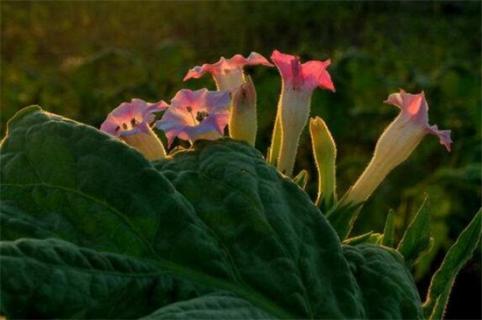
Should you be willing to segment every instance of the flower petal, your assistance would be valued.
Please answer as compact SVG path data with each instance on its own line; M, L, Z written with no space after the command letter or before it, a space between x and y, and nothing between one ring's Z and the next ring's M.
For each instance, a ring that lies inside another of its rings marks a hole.
M283 79L283 82L288 86L292 86L295 88L303 90L310 91L318 87L330 90L335 92L335 88L330 75L326 69L330 65L331 61L329 60L322 61L318 60L312 60L302 64L298 56L280 53L278 50L274 50L271 57L272 60L277 67Z
M189 70L185 76L183 82L192 78L196 79L201 77L207 72L213 74L214 76L223 74L232 70L238 69L241 70L248 65L262 65L271 67L273 66L265 57L260 54L255 52L251 52L247 58L239 54L234 55L232 58L228 59L221 57L217 62L210 64L204 64L201 66L196 66Z
M219 138L223 133L229 119L229 113L228 109L230 102L230 93L222 91L209 91L206 89L202 89L194 91L187 89L181 89L174 97L171 101L170 107L164 114L161 120L157 121L156 126L165 132L170 147L173 141L176 136L183 140L188 140L192 142L198 139L212 139Z
M440 144L444 146L447 150L449 153L451 150L451 145L453 142L451 138L451 130L439 130L437 125L433 125L428 128L428 132L431 134L436 135L439 139Z
M153 112L158 112L166 109L168 105L163 101L155 103L148 103L140 99L135 98L128 102L123 102L110 113L102 124L100 130L115 136L125 136L147 131L146 126L149 126L154 120Z
M413 121L417 122L428 127L428 106L427 102L425 98L424 91L418 94L414 94L406 93L404 90L400 89L400 92L391 94L389 96L384 102L398 107L401 109L401 113L409 118Z
M193 112L202 111L211 112L215 111L219 109L225 109L229 106L230 98L229 92L221 91L209 91L206 89L202 89L194 91L187 89L181 89L175 96L171 101L171 106L177 108L185 108L190 107Z
M424 127L428 133L435 135L439 138L441 144L444 145L447 150L450 151L452 142L451 137L451 130L439 130L437 125L429 125L428 120L428 112L429 108L423 91L418 94L410 94L401 89L400 89L399 93L390 94L385 103L391 104L400 108L401 110L401 114L410 118L410 121L417 123Z
M293 70L296 69L294 66L300 66L301 64L298 57L288 54L284 54L277 50L274 50L271 56L271 59L274 63L278 69L284 81L288 82L292 81L293 75Z
M326 69L331 63L330 59L323 61L319 61L313 60L302 64L302 74L306 86L315 88L318 87L330 90L335 92L335 88L330 75Z

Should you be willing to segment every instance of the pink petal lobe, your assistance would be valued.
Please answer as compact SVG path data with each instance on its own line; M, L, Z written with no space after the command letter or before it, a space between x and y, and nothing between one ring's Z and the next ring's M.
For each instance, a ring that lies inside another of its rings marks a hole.
M440 144L444 146L447 150L449 153L451 150L451 146L453 142L451 138L451 130L439 130L437 125L433 125L429 127L428 128L428 132L438 137L439 139Z
M417 94L413 94L407 93L403 90L400 90L400 92L391 94L389 96L384 102L398 107L401 109L402 114L404 114L411 118L412 120L428 126L428 104L425 98L424 92Z
M388 98L383 102L389 104L390 104L399 108L402 109L403 102L402 97L400 93L393 93L388 96Z
M329 90L336 91L330 75L326 69L330 65L331 61L329 60L322 61L318 60L312 60L305 63L301 64L299 57L292 55L282 53L277 50L274 50L271 57L272 60L278 69L283 79L283 82L288 86L293 86L294 89L299 89L309 91L311 91L318 87Z
M300 65L299 59L295 56L287 54L282 53L277 50L274 50L271 56L271 59L275 65L278 69L284 81L288 83L291 83L293 79L293 70L297 70L296 65Z
M330 59L323 61L319 61L315 60L306 62L307 63L302 64L302 69L303 77L305 80L305 85L314 88L318 87L330 90L334 92L335 88L330 75L326 69L331 63Z

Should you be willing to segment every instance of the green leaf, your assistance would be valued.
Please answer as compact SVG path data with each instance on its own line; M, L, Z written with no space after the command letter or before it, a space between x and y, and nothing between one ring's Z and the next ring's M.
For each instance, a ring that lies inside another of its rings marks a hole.
M174 277L154 264L116 254L104 253L76 246L71 243L56 239L20 239L15 241L1 241L0 246L0 254L2 285L2 298L1 309L8 316L18 318L37 318L47 315L54 315L58 318L132 318L150 311L154 311L161 305L168 305L184 299L190 299L209 292L196 284ZM12 309L15 305L19 309Z
M408 266L414 265L423 252L430 248L431 243L431 239L429 231L430 229L430 225L429 202L427 196L412 221L406 230L400 242L397 250L403 255Z
M331 210L327 211L326 217L337 233L340 239L346 239L349 235L358 216L364 203L352 204L354 203L344 204L340 201L337 205L331 208Z
M343 240L343 242L342 243L346 245L352 245L352 246L364 243L366 243L370 238L373 234L373 230L369 232Z
M304 191L265 162L261 154L250 146L227 139L197 143L193 149L180 151L168 159L151 163L133 148L91 127L31 107L20 112L9 122L8 133L0 148L1 200L0 221L2 228L0 258L2 277L0 313L13 318L106 318L173 317L186 319L195 317L238 319L243 316L269 318L360 318L381 314L396 318L421 314L419 300L405 290L385 291L387 285L404 288L415 287L401 260L384 254L364 255L365 251L355 247L348 258L334 230ZM354 274L352 256L362 254L367 264L388 264L398 275L388 278L380 274L368 282ZM380 306L374 298L364 298L368 292L383 294L389 306Z
M387 216L383 234L383 237L382 244L389 247L393 247L395 243L395 215L393 210L390 210Z
M397 319L423 319L421 312L420 299L416 287L413 281L406 281L406 279L411 279L411 275L407 268L403 265L403 259L397 251L393 249L373 244L362 244L354 246L343 246L344 254L348 261L353 274L360 286L362 296L366 303L365 313L364 317L368 319L392 319L395 313Z
M142 318L142 320L159 320L164 319L168 320L177 319L210 319L214 320L237 319L273 319L273 317L259 309L255 307L251 304L228 293L220 292L211 294L166 306L147 316Z
M430 286L427 295L426 301L424 302L423 309L425 316L430 319L441 319L445 310L448 299L456 277L458 273L464 265L471 257L481 239L482 231L482 209L480 209L470 223L459 236L457 240L448 251L441 265L432 278Z
M302 170L293 178L293 182L298 185L301 189L305 189L306 186L309 178L309 175L307 170Z

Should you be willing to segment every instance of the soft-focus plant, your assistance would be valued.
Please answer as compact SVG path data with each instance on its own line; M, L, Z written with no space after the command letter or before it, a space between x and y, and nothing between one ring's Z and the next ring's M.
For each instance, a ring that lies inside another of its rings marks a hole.
M200 77L205 72L212 72L219 91L182 89L167 103L150 104L138 99L120 105L107 118L100 130L44 111L36 105L20 110L9 122L7 134L1 144L0 269L2 278L0 312L8 318L33 318L262 319L378 318L441 319L456 275L471 256L480 239L482 211L478 212L449 251L433 278L425 300L421 299L409 270L431 249L429 200L425 200L397 244L394 211L388 214L383 233L373 232L351 236L351 229L364 203L393 169L406 160L427 133L435 134L449 150L451 145L450 132L428 125L428 105L423 94L393 93L386 101L401 108L400 114L385 130L379 139L372 159L363 173L345 195L338 200L336 186L336 144L326 122L318 116L310 120L309 128L318 176L318 197L313 201L304 190L309 177L306 169L291 178L300 135L308 121L312 91L317 87L335 90L327 69L330 62L313 60L302 64L298 57L274 51L271 58L281 74L283 83L270 149L266 160L253 146L256 135L256 94L253 82L242 73L244 64L271 64L260 55L240 56L192 69L185 78ZM178 146L167 154L153 126L165 133L170 148L177 138L191 142L189 147ZM223 137L227 125L231 138Z

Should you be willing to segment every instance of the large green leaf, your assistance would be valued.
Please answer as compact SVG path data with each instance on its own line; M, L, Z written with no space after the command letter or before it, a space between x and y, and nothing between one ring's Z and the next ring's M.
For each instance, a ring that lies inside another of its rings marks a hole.
M16 241L4 241L0 244L2 289L1 310L8 316L19 318L40 318L54 316L60 318L128 318L135 317L156 309L160 305L166 305L177 301L197 297L208 290L201 290L199 286L175 277L154 265L121 255L100 252L76 246L68 242L55 239L21 239Z
M164 319L168 320L177 319L207 319L214 320L237 319L272 319L273 317L243 300L239 298L235 297L228 293L221 292L208 295L172 304L161 308L155 312L147 316L142 318L142 320L157 320Z
M416 318L421 314L420 302L412 279L398 255L379 246L342 248L339 238L305 192L266 163L260 153L247 145L229 140L199 143L191 150L179 152L167 160L151 164L135 150L93 128L42 111L37 106L22 110L9 124L8 134L1 147L2 202L0 220L3 231L1 248L2 278L0 312L10 317L105 318L147 317L152 318L287 318L362 318L377 315ZM375 275L355 261L356 256L363 257L363 266L374 264ZM375 295L384 295L389 306L380 306ZM390 267L389 277L384 275L381 265Z

